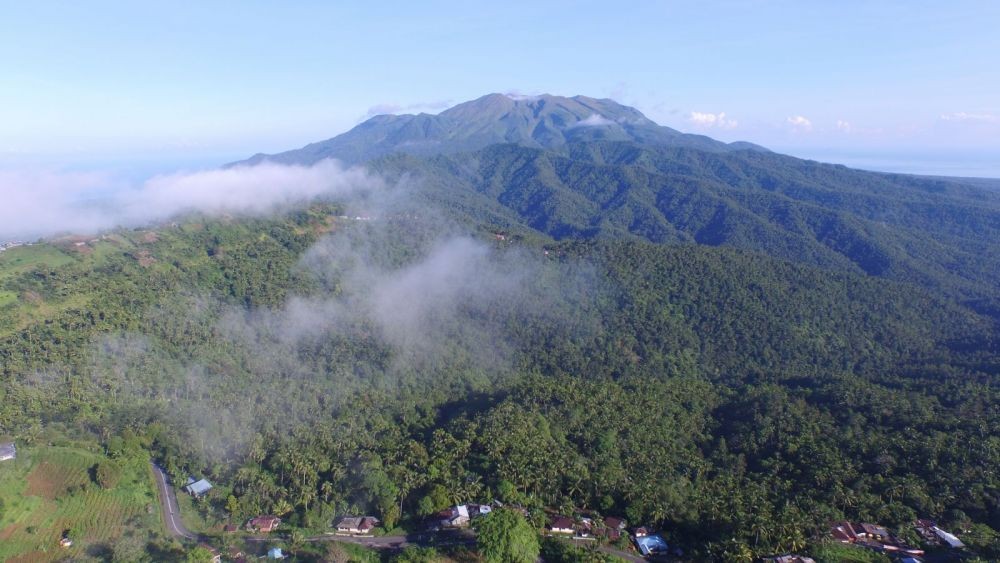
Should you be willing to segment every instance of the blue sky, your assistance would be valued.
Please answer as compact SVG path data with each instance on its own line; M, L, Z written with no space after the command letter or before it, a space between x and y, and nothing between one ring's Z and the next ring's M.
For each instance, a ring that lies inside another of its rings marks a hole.
M355 125L372 111L439 111L442 107L491 92L578 94L611 98L633 105L661 124L726 140L745 139L797 155L916 171L1000 176L1000 2L732 0L659 2L161 2L3 2L0 34L0 164L127 163L138 168L211 165L258 152L279 151L333 136Z

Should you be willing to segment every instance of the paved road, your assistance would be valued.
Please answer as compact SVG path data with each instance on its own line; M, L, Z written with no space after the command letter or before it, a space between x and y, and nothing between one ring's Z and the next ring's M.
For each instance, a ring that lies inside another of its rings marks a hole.
M159 493L164 520L170 533L176 537L192 540L196 540L200 539L198 535L192 532L185 527L180 516L176 498L173 488L169 485L167 476L161 467L151 462Z

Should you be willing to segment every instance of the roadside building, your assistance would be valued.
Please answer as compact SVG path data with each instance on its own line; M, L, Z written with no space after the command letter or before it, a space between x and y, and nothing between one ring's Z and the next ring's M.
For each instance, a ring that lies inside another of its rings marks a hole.
M561 534L575 534L574 522L571 518L564 516L555 516L552 521L549 528L552 533Z
M211 483L205 479L195 480L193 478L189 478L188 482L185 484L184 489L187 493L195 497L201 497L208 493L212 488Z
M617 517L606 517L604 520L604 535L609 539L613 541L618 540L621 536L625 529L627 524L625 520Z
M860 524L861 532L857 535L880 542L889 542L893 540L891 533L884 527L876 524L864 523Z
M0 461L11 460L16 458L16 450L14 442L7 442L5 443L0 443Z
M667 542L659 534L648 534L641 537L637 537L635 541L638 549L642 555L647 557L652 555L656 555L666 553L669 549Z
M858 532L854 530L854 525L847 521L843 521L834 525L831 530L831 534L835 540L845 543L855 543L858 539Z
M363 517L345 517L340 519L336 525L336 532L344 534L370 534L380 521L376 517L365 516Z
M469 504L468 507L469 514L471 519L474 519L481 516L486 516L492 512L492 508L490 505L482 504Z
M965 547L964 543L954 535L936 526L935 525L932 529L936 536L943 542L953 549L960 549Z
M470 510L468 505L463 504L455 506L438 514L440 519L439 523L441 527L448 528L459 528L468 526L471 518Z
M280 525L281 521L279 517L271 515L261 515L249 520L246 526L248 530L263 533L269 533L275 529Z

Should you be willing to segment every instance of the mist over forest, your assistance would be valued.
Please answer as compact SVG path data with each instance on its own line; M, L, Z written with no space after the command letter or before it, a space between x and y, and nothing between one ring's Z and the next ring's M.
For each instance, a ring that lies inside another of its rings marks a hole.
M379 538L440 537L441 514L468 504L493 506L503 516L482 518L454 550L413 539L432 561L490 556L490 525L521 530L533 556L556 562L638 557L634 541L610 537L604 517L625 519L628 533L647 527L669 543L673 560L746 561L795 552L823 561L878 560L887 545L949 556L999 558L1000 370L1000 195L986 182L868 172L797 159L748 143L726 143L669 129L612 100L493 94L433 115L377 116L340 137L206 171L158 176L136 186L89 174L8 174L0 179L14 194L0 215L0 277L0 428L21 452L9 479L18 511L0 512L0 532L13 538L0 556L18 556L69 537L113 560L116 550L146 560L183 560L202 543L217 547L256 541L255 518L272 515L283 521L271 538L299 560L353 560L325 535L344 517L377 517ZM71 529L32 534L15 519L33 512L41 467L85 465L95 478L54 489L63 503L115 502L130 519L103 533L83 518ZM184 528L162 530L160 491L146 483L151 461L173 486ZM876 548L837 542L830 529L844 522L878 523L889 533ZM925 518L959 534L967 550L954 553L921 537L914 523ZM599 539L589 550L550 538L561 516ZM190 478L209 480L211 492L191 498L180 490ZM408 560L414 549L383 551L382 560Z

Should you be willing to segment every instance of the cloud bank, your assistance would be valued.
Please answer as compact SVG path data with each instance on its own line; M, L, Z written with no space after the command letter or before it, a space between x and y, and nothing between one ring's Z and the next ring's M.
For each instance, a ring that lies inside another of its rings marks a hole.
M689 114L688 121L697 126L709 128L732 129L738 127L738 121L726 117L726 112L721 112L717 114L698 112L694 111Z
M946 121L962 121L969 122L992 123L1000 123L1000 115L996 115L991 113L979 113L957 112L942 114L939 118Z
M31 239L63 233L92 233L121 226L136 226L169 219L184 213L263 215L282 208L323 196L348 197L380 188L382 183L359 168L344 169L337 162L328 160L312 166L290 166L271 163L241 167L157 176L139 185L129 185L101 173L70 173L46 171L0 171L0 240Z

